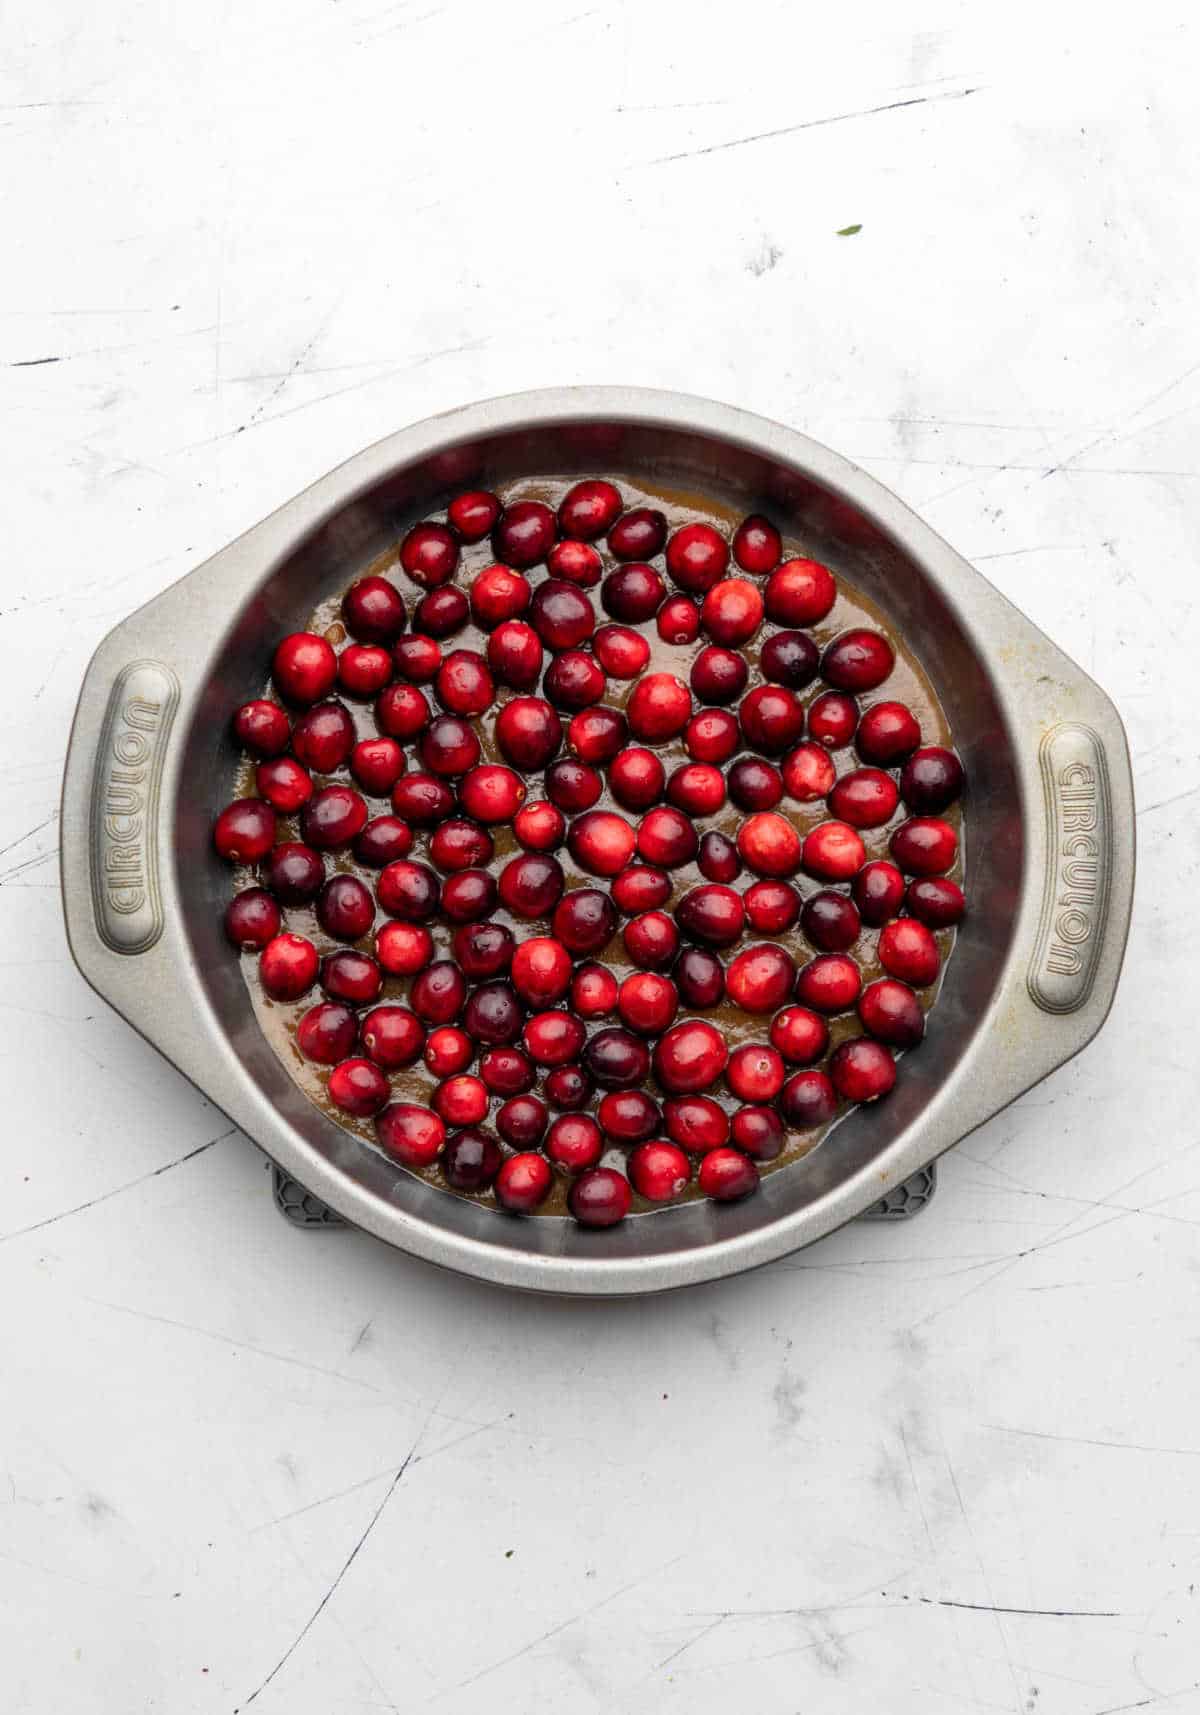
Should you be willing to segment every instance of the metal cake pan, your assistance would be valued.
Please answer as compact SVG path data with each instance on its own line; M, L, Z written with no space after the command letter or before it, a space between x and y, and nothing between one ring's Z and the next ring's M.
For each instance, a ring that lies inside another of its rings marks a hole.
M1118 712L1096 684L894 495L835 453L779 424L703 399L631 388L568 388L507 397L461 408L401 431L349 460L120 624L100 645L84 678L67 756L61 824L64 904L71 951L85 979L295 1179L349 1221L415 1256L491 1282L535 1291L596 1296L657 1291L722 1277L785 1255L848 1222L1080 1050L1099 1030L1113 1001L1127 934L1134 874L1134 808L1128 749ZM348 582L413 520L443 506L452 490L532 473L568 476L602 471L709 492L746 510L764 510L872 598L907 639L937 688L968 772L969 909L921 1052L905 1057L896 1089L887 1101L853 1111L811 1156L768 1177L744 1204L687 1203L595 1233L565 1220L513 1218L429 1187L335 1124L303 1095L262 1035L221 925L229 872L211 851L212 814L231 794L236 757L227 737L230 709L259 691L271 641Z

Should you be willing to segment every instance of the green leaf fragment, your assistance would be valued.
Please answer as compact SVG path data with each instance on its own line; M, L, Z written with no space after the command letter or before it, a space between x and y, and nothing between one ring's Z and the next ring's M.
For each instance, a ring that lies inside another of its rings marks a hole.
M854 223L837 230L836 236L852 236L856 235L862 231L862 223Z

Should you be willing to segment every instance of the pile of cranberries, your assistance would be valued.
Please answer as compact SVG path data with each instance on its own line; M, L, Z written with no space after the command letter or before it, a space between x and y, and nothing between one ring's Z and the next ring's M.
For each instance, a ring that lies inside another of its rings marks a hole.
M926 743L911 707L885 696L895 651L881 631L860 625L817 638L839 595L832 572L817 560L785 557L780 532L763 516L745 517L729 540L713 521L693 519L672 530L657 506L626 503L609 480L574 484L557 504L472 490L403 536L395 571L421 592L411 610L391 577L367 574L348 588L337 621L281 639L270 666L274 694L238 708L232 724L254 786L220 812L213 834L219 855L252 874L226 910L228 940L256 958L262 993L294 1009L294 1042L304 1061L322 1070L330 1103L352 1122L373 1122L377 1144L395 1161L514 1212L536 1212L565 1180L569 1210L584 1227L611 1226L631 1210L695 1193L726 1201L748 1195L795 1134L820 1135L846 1106L884 1097L896 1081L895 1053L915 1047L963 902L955 816L964 771L952 749ZM463 549L487 542L492 561L468 572Z

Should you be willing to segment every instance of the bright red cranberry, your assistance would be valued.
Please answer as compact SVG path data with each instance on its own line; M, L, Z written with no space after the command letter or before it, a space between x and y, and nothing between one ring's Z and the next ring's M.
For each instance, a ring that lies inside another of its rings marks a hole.
M845 1100L856 1103L873 1101L886 1094L893 1088L896 1080L896 1065L891 1053L877 1041L860 1037L845 1041L835 1050L830 1062L830 1076L837 1093Z
M631 1192L628 1180L616 1169L597 1167L583 1173L571 1186L568 1196L568 1204L571 1214L580 1225L589 1228L605 1228L618 1224L628 1214L631 1204Z
M521 500L507 506L492 531L492 547L497 559L508 566L524 570L545 559L557 536L557 525L554 512L542 502L534 500Z
M754 575L766 575L778 565L782 552L782 540L779 532L763 515L755 514L745 518L738 528L733 539L733 557L741 569Z
M726 991L729 999L745 1011L762 1015L777 1010L789 996L795 977L795 964L790 954L776 944L764 943L746 948L733 959L726 973Z
M422 925L393 921L382 925L376 934L375 949L376 957L382 968L391 975L411 975L423 968L432 960L433 944L431 933Z
M730 1129L729 1118L716 1101L700 1094L669 1099L665 1102L663 1111L666 1130L673 1141L691 1153L700 1155L727 1143Z
M731 887L715 884L704 884L690 890L675 908L675 917L684 933L691 939L715 947L730 946L740 938L744 927L745 915L742 899Z
M675 595L667 599L659 609L656 618L656 627L662 640L668 644L677 646L689 644L698 636L700 627L700 611L691 599L683 595Z
M466 593L457 587L446 586L429 591L418 603L412 617L414 630L439 640L454 634L467 623L470 607Z
M852 885L852 895L863 922L877 927L898 914L904 899L904 879L896 866L884 860L876 860L866 864L855 876Z
M430 1031L425 1041L423 1058L426 1066L432 1075L440 1081L454 1076L466 1070L474 1055L474 1044L465 1031L455 1025L442 1025Z
M911 881L904 897L904 903L909 915L932 929L943 929L956 925L964 916L966 903L962 889L955 882L943 877L928 877Z
M690 684L696 695L703 703L711 705L726 705L740 696L747 682L749 670L745 658L723 647L713 644L702 649L693 663L690 672Z
M810 1065L822 1058L829 1044L829 1029L823 1017L806 1007L790 1006L778 1011L771 1023L770 1038L772 1044L791 1064Z
M414 827L433 826L451 813L456 805L456 797L453 789L446 781L428 773L414 772L401 777L392 791L392 804L395 814Z
M796 1072L786 1082L779 1096L779 1106L785 1120L797 1130L806 1131L826 1125L834 1118L837 1108L837 1099L831 1079L821 1070L812 1069Z
M411 529L401 543L400 558L403 569L413 582L427 589L432 589L448 582L456 571L459 555L458 542L452 530L441 524L424 522Z
M490 825L512 821L526 797L526 787L517 774L507 767L497 764L479 764L467 773L459 786L459 799L462 810L477 822Z
M444 883L442 888L441 907L444 916L450 923L459 924L472 922L491 915L497 906L498 892L494 879L487 870L480 868L468 868L451 875Z
M680 1195L689 1183L691 1172L687 1157L676 1145L663 1141L643 1143L633 1150L628 1161L629 1176L635 1190L646 1199L653 1202L667 1202Z
M307 1010L298 1022L296 1036L298 1045L305 1058L317 1064L334 1065L351 1055L358 1036L358 1022L353 1012L343 1005L331 1002L321 1002Z
M742 896L747 922L753 930L761 934L772 935L784 934L793 927L800 917L802 900L796 888L784 881L763 879L752 884Z
M515 940L511 931L505 926L490 922L470 924L455 931L452 942L453 956L468 977L474 980L496 976L510 968L515 948Z
M754 1103L769 1102L780 1092L785 1078L784 1062L780 1053L773 1048L762 1044L743 1044L731 1053L726 1071L726 1079L730 1089L742 1101Z
M561 810L549 802L539 801L524 804L513 819L514 833L519 844L527 850L543 852L554 851L562 845L566 831L566 819Z
M573 711L582 709L598 702L604 696L607 684L603 671L592 656L581 650L569 649L557 655L544 675L543 686L546 696L555 707Z
M660 911L648 911L626 923L623 933L624 946L631 962L641 970L663 969L670 965L678 952L680 941L679 932L672 918Z
M741 757L728 770L728 785L730 798L742 810L761 811L773 808L783 797L783 780L780 771L771 764L758 757Z
M808 728L810 739L830 750L837 750L848 744L854 738L858 721L857 705L852 697L842 692L827 692L817 697L810 706L808 712Z
M596 707L574 714L567 727L567 744L573 754L588 764L600 765L612 761L626 742L628 727L626 719L620 711L605 707Z
M446 657L436 676L435 691L443 707L455 714L466 716L478 716L491 707L495 693L495 684L484 658L475 651L460 649L452 652Z
M842 776L829 794L829 809L834 816L856 828L872 828L884 825L894 813L899 803L899 794L895 783L889 774L874 768L861 768Z
M290 724L286 712L278 705L266 699L256 699L243 705L236 711L233 722L234 735L239 743L258 757L269 758L278 756L287 748L290 737Z
M753 1105L739 1108L733 1116L731 1124L731 1139L735 1146L756 1161L770 1161L776 1159L782 1151L785 1143L785 1132L777 1112L769 1106Z
M511 966L511 981L520 996L531 1005L540 1009L551 1007L566 995L570 986L573 966L571 957L564 945L553 937L538 936L521 943L516 949Z
M462 971L452 960L436 960L420 972L412 982L409 993L409 1004L418 1017L427 1025L443 1025L453 1022L462 1010L466 997L466 982ZM463 1026L473 1035L468 1024Z
M549 916L563 894L565 880L561 864L551 854L525 853L508 862L499 877L498 884L501 901L513 915L528 919Z
M808 634L796 631L779 631L763 644L760 656L760 668L766 680L797 690L803 689L815 678L819 665L819 651Z
M782 765L783 784L787 795L797 802L813 802L828 795L836 780L836 770L828 752L819 744L804 742L788 753Z
M882 929L878 944L878 958L885 971L917 988L927 986L936 979L941 963L940 953L934 933L924 924L913 918L896 918Z
M802 856L802 841L797 831L785 817L772 810L750 816L739 828L737 839L738 850L743 860L756 874L778 878L790 876L800 867Z
M574 585L561 579L549 578L538 586L530 606L530 621L545 645L556 653L575 648L589 639L595 628L595 613L591 602L585 593Z
M447 1126L460 1127L475 1126L486 1117L490 1103L489 1092L481 1080L468 1074L460 1074L447 1079L438 1086L432 1099L433 1109Z
M740 729L736 716L724 709L705 709L693 716L686 727L684 737L685 748L693 760L716 764L726 761L737 749L741 739Z
M329 1076L328 1091L330 1099L339 1109L356 1117L369 1117L378 1113L387 1103L390 1091L386 1076L373 1062L364 1058L350 1058L335 1066Z
M309 846L299 842L282 842L271 850L263 866L263 880L275 897L285 906L306 904L315 898L325 880L324 864L319 854Z
M394 648L392 657L396 670L402 678L411 683L422 684L432 681L441 665L442 651L440 644L432 636L413 634L399 639Z
M607 543L612 556L621 561L642 561L651 559L661 551L666 540L667 526L665 517L662 512L652 508L641 507L629 510L620 516L608 530Z
M498 497L489 491L473 490L459 494L450 503L447 509L448 523L463 542L473 544L480 541L490 533L500 515L502 508Z
M562 730L559 718L549 703L539 697L519 696L508 702L501 711L496 722L496 741L502 754L515 767L526 773L541 769L557 754L562 742Z
M592 542L609 531L621 512L622 502L619 491L608 481L589 479L575 484L564 497L558 509L558 522L563 536L586 542Z
M619 1016L629 1028L643 1035L658 1036L673 1022L678 1010L678 993L674 983L667 977L653 971L641 970L629 975L621 985L618 1004Z
M264 858L273 846L276 833L276 814L271 805L260 798L243 798L234 801L220 813L214 827L213 842L219 855L231 862L241 864L253 864Z
M682 732L692 714L692 699L687 686L673 674L655 673L644 677L636 686L626 706L626 713L630 730L635 737L655 743L662 743Z
M702 594L712 589L724 575L729 559L729 546L717 530L708 523L698 522L683 526L672 535L666 547L666 561L668 572L680 589Z
M843 691L860 692L874 689L888 678L894 666L894 652L889 642L880 633L864 628L856 628L844 633L827 646L822 657L821 672L828 683Z
M902 870L911 875L926 876L941 874L953 866L957 851L957 838L952 827L944 821L936 818L918 817L905 822L891 835L890 846L892 855Z
M700 817L714 814L725 803L726 791L725 778L716 766L703 763L687 763L675 769L668 780L666 792L667 800L691 816Z
M281 815L295 814L313 796L314 784L310 773L291 756L281 756L260 762L256 767L255 782L259 796Z
M393 1159L410 1168L431 1166L445 1143L445 1128L441 1120L428 1108L417 1104L399 1102L389 1104L376 1118L376 1136L381 1147Z
M650 647L648 641L638 633L622 625L609 624L598 629L593 638L593 652L606 673L613 678L624 680L636 678L643 672L650 658Z
M546 1075L543 1086L546 1099L551 1106L561 1111L575 1112L585 1107L593 1092L593 1083L582 1065L569 1064L555 1067Z
M854 829L839 821L828 821L820 824L808 833L803 842L802 865L807 873L821 880L836 881L849 880L864 863L866 854L862 840Z
M329 955L321 963L321 984L327 994L332 998L354 1006L369 1004L377 998L382 985L382 972L376 960L369 955L350 949L343 949Z
M362 881L352 875L340 874L328 879L321 891L316 902L316 915L321 926L332 938L348 941L357 941L369 932L375 920L375 902L370 891Z
M736 648L752 638L762 622L764 610L763 597L756 586L742 578L729 578L716 583L705 596L702 609L702 623L707 633L717 644Z
M741 866L735 844L725 835L715 830L710 830L701 837L697 862L701 874L709 881L723 883L731 882L740 872Z
M273 655L272 674L275 685L286 700L294 704L307 705L317 702L327 695L335 682L337 674L337 660L333 649L326 639L312 633L300 632L284 637Z
M430 718L429 705L424 695L416 686L404 683L394 683L385 687L376 701L375 710L376 724L382 732L398 739L410 739L427 726Z
M844 895L830 890L822 890L809 897L804 905L801 920L803 932L813 947L822 952L845 952L857 940L861 926L860 915L854 903Z
M570 988L570 1007L579 1017L592 1018L610 1015L616 1008L619 989L617 980L613 973L598 963L587 963L576 968Z
M673 1094L691 1094L712 1086L724 1071L728 1058L728 1050L722 1034L706 1021L692 1019L673 1026L660 1039L654 1050L654 1073L661 1087Z
M435 717L422 734L419 744L420 757L426 769L437 775L452 776L464 774L480 760L481 749L478 737L473 727L464 719L456 715L444 714Z
M749 1195L757 1189L759 1181L757 1169L752 1161L735 1148L727 1147L709 1152L702 1160L698 1174L698 1185L702 1194L719 1201L739 1200Z
M704 1009L717 1005L724 998L725 988L724 966L714 953L698 947L691 947L684 950L679 956L672 973L684 1005L691 1008Z
M350 644L338 656L338 683L343 690L354 696L369 697L376 695L391 679L393 670L393 656L389 650L380 645Z
M635 849L636 837L634 830L624 818L613 812L592 810L576 819L568 830L567 846L575 861L587 874L613 877L628 865Z
M549 1120L547 1105L537 1097L529 1094L522 1094L507 1099L496 1115L496 1128L503 1140L515 1149L534 1149L541 1141Z
M666 585L660 573L648 564L634 563L617 568L605 577L601 586L601 604L612 619L629 624L641 624L653 618L666 596Z
M588 1040L584 1054L584 1062L595 1083L605 1090L627 1090L644 1082L650 1071L650 1055L645 1043L621 1027L609 1027L598 1032Z
M490 631L504 623L515 619L528 608L531 598L531 589L526 577L504 566L492 565L482 570L475 578L471 586L470 599L472 613L476 622L482 629Z
M905 764L900 777L900 793L909 809L919 815L938 815L960 796L964 783L964 770L955 753L941 746L930 746L915 751Z
M387 1070L403 1068L413 1064L420 1056L425 1043L425 1029L411 1009L396 1005L382 1005L372 1009L362 1021L362 1042L368 1056L378 1065Z
M548 797L556 808L574 814L589 809L597 803L603 792L603 778L596 769L587 764L571 758L562 758L545 769L544 784Z
M797 558L785 562L772 572L765 587L765 603L768 617L778 624L789 626L812 626L827 616L836 598L836 584L828 568L815 561Z
M553 1182L553 1172L545 1158L537 1153L525 1152L510 1157L501 1164L495 1183L496 1201L507 1211L518 1214L531 1214L546 1199Z
M255 887L247 889L236 895L227 907L224 918L225 933L232 945L243 951L259 951L278 934L281 926L281 914L277 902L265 888Z
M635 864L623 871L613 882L611 888L612 899L620 911L628 915L654 910L665 904L671 896L672 888L670 877L652 866Z
M537 1013L525 1023L523 1040L526 1051L537 1064L545 1066L561 1066L575 1060L584 1045L585 1031L582 1021L564 1010L548 1010Z
M642 819L637 835L637 848L640 855L647 863L667 869L675 868L692 861L699 850L699 838L691 821L680 811L672 807L662 806L650 810Z
M502 1043L490 1047L483 1055L479 1067L480 1076L492 1093L506 1096L525 1093L531 1090L536 1080L536 1071L532 1062L522 1049Z
M411 924L426 921L435 915L440 897L440 883L434 871L425 864L409 860L399 860L386 866L381 873L377 885L377 895L380 906L389 915Z
M642 1090L613 1090L602 1098L598 1108L597 1119L606 1136L620 1144L639 1143L653 1136L662 1123L662 1116L657 1103Z
M621 751L612 761L609 771L609 785L614 797L627 809L646 809L663 795L666 775L663 763L652 751L642 747L631 747Z
M592 587L599 582L602 574L603 564L600 554L593 546L577 541L559 541L548 555L547 566L551 579L563 581L580 589Z
M914 715L904 704L894 701L885 701L872 705L861 717L855 737L857 749L864 762L881 767L890 767L908 757L920 743L921 729Z
M796 999L803 1005L817 1011L830 1014L844 1012L855 1004L862 987L860 969L854 960L842 954L821 954L801 969L795 984Z
M583 1115L567 1114L558 1118L550 1125L545 1144L545 1153L551 1161L571 1172L579 1172L595 1166L603 1151L603 1135L595 1120Z
M394 738L383 736L361 740L355 744L350 754L350 771L358 785L366 792L376 796L387 796L405 770L406 760L402 745Z
M924 1013L913 991L902 982L889 978L884 978L867 986L858 1000L858 1011L861 1022L870 1035L896 1048L905 1049L915 1047L923 1037L925 1025Z
M390 643L405 629L407 617L403 600L395 586L382 576L369 576L352 583L343 600L342 613L347 629L354 638L363 643Z
M501 1152L495 1140L485 1133L476 1129L465 1129L448 1138L442 1153L442 1170L448 1184L457 1190L478 1191L488 1188L498 1175L502 1164Z
M748 692L739 705L739 719L747 744L759 751L769 755L781 754L795 744L803 730L804 710L794 693L782 686L762 685Z

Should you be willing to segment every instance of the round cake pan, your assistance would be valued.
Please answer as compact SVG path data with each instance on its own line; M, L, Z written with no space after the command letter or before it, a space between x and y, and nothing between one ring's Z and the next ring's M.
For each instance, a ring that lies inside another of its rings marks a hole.
M1079 1051L1100 1029L1114 997L1128 928L1134 873L1134 809L1127 743L1116 709L1094 682L897 498L838 455L781 425L717 403L636 388L572 388L519 395L468 406L403 430L352 458L119 625L99 646L84 679L67 756L61 821L64 904L71 951L86 980L295 1179L352 1223L422 1259L500 1284L556 1294L607 1295L658 1291L716 1278L781 1257L846 1223ZM261 1033L221 928L229 873L211 851L212 816L234 789L229 711L260 690L272 642L384 551L411 521L444 506L452 490L528 476L602 473L705 493L746 511L763 510L878 604L932 677L966 766L969 908L924 1045L903 1061L896 1089L884 1102L853 1110L812 1155L767 1177L743 1204L687 1203L595 1233L564 1219L518 1219L431 1188L334 1123L300 1091Z

